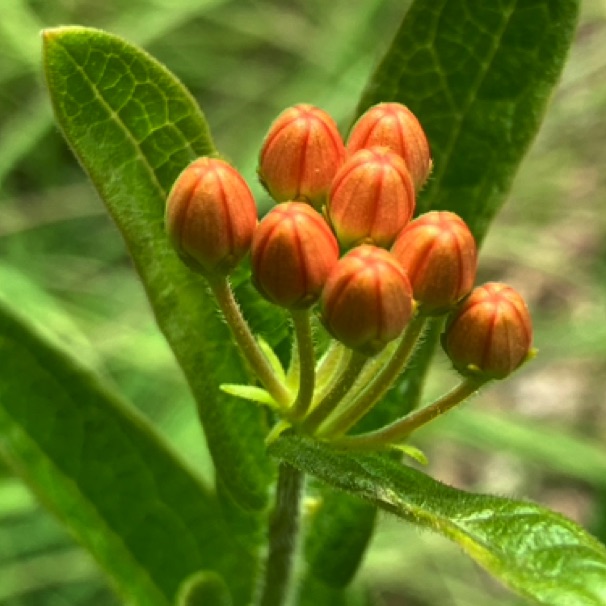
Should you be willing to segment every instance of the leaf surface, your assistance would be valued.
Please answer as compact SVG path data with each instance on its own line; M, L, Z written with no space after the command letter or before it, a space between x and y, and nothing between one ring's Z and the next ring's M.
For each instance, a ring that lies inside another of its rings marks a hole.
M464 492L445 485L416 470L378 455L339 453L309 439L283 436L269 447L270 454L322 480L328 484L361 498L416 525L433 531L456 543L470 556L504 583L521 594L547 606L602 606L606 600L606 548L569 519L533 503Z
M231 590L241 604L249 599L254 582L255 557L236 543L222 516L214 496L183 464L148 423L101 384L94 374L77 363L58 347L35 332L28 324L0 304L0 454L27 483L48 508L55 513L82 544L92 553L127 603L143 606L170 606L181 583L199 569L209 569L232 579Z
M433 209L450 210L461 215L479 241L484 237L490 222L504 201L516 171L539 127L550 95L560 75L575 29L579 8L579 0L500 0L496 2L470 2L466 0L416 0L407 14L388 52L371 78L358 107L358 115L377 102L398 101L407 105L416 114L427 133L433 154L434 171L418 202L418 214Z
M263 453L264 426L262 413L254 407L246 407L218 389L221 383L246 383L248 378L225 325L221 320L203 279L184 266L170 246L164 232L164 206L168 191L181 170L197 156L216 154L205 120L194 100L175 77L164 67L140 49L113 35L84 27L65 27L44 31L44 62L48 85L57 120L67 140L93 182L122 233L145 287L160 327L171 345L194 393L211 452L218 472L234 497L245 507L258 510L265 506L272 471Z
M327 586L339 589L345 588L352 580L359 567L361 560L374 532L377 511L375 507L351 496L329 489L324 485L315 489L318 493L319 505L305 542L305 555L309 568L308 574L323 582Z
M375 103L390 101L403 102L417 115L429 138L434 162L433 174L417 202L417 213L433 210L451 210L464 218L479 242L483 239L491 221L505 200L518 167L539 127L548 100L561 72L575 30L579 0L545 0L482 2L463 0L416 0L406 15L389 49L369 81L356 112L357 117ZM390 422L419 404L422 386L436 346L440 325L434 322L407 370L381 403L355 430L368 430ZM357 520L351 515L349 529L343 528L343 540L358 526L367 525L368 515Z

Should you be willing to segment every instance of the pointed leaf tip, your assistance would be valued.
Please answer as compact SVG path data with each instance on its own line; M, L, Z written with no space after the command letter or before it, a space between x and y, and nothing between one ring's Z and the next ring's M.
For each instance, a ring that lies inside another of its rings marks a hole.
M232 496L247 509L262 509L267 503L267 486L272 476L272 469L264 454L265 428L261 411L245 406L219 390L219 384L247 380L243 365L202 279L195 276L179 259L170 246L163 226L166 196L180 172L195 158L217 153L206 120L195 100L174 74L141 48L115 35L91 28L67 26L45 30L44 65L48 88L57 121L71 147L90 177L123 235L143 282L159 323L187 377L196 399L208 441L218 472Z

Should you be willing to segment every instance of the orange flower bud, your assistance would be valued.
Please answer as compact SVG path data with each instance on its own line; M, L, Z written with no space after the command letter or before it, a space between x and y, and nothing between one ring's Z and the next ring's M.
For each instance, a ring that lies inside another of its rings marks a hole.
M283 111L271 126L263 144L260 154L258 172L261 182L273 198L279 202L294 200L307 202L320 211L325 202L332 180L346 156L345 147L334 120L324 111L310 105L300 104Z
M388 251L373 246L365 245L355 248L340 260L330 274L323 291L321 299L323 323L332 336L349 347L370 355L375 354L389 342L399 336L410 319L412 312L412 289L404 271L397 261Z
M432 166L430 148L425 134L419 122L413 113L401 103L391 102L381 103L372 107L360 117L353 127L349 136L347 147L349 152L353 153L360 149L376 146L386 146L398 154L404 159L413 179L417 192L426 181L431 171Z
M328 275L338 260L339 251L336 239L321 215L305 203L289 202L277 206L262 220L254 233L251 252L253 282L261 294L270 301L280 306L292 309L309 307L318 299Z
M399 235L392 249L393 254L405 269L413 287L414 298L420 305L424 313L432 314L445 312L465 296L472 290L477 266L477 252L474 238L464 221L454 213L446 211L433 211L420 216L405 227Z
M383 247L390 247L397 235L413 216L415 205L415 196L414 187L409 173L402 158L386 148L361 149L350 157L342 166L335 177L330 190L328 206L329 219L342 246L346 248L362 243L370 243Z
M228 274L248 252L257 220L256 206L250 189L240 174L226 162L213 158L203 157L194 161L180 174L169 193L166 209L166 227L169 238L182 259L195 269L207 276Z
M532 326L528 309L522 297L513 288L501 283L488 283L475 289L452 314L447 323L446 329L442 337L442 345L455 367L461 374L488 379L503 379L521 365L529 355L532 338Z

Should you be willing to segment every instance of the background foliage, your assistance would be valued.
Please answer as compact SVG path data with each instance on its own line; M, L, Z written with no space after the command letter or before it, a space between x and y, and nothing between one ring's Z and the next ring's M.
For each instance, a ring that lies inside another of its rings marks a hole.
M156 328L121 241L89 184L55 129L40 78L38 29L69 22L104 28L140 44L173 69L203 104L218 146L253 182L256 150L268 123L284 105L307 100L328 109L346 126L369 73L390 40L403 12L402 2L359 0L354 11L349 3L200 1L107 3L68 1L53 3L5 0L0 51L0 295L14 301L123 391L202 472L210 473L191 398L167 347ZM606 103L604 50L605 2L586 3L572 56L541 133L515 184L510 200L484 244L480 279L506 279L528 296L533 310L541 356L513 381L490 388L479 401L420 433L418 442L430 455L432 475L455 485L485 492L527 495L580 521L604 540L606 533L605 393L606 389L605 322L606 219L599 210L604 188L603 114ZM38 506L20 482L4 471L0 480L0 604L11 606L42 604L117 604L91 561ZM444 542L382 517L374 547L363 568L358 589L372 578L372 591L388 605L406 596L408 605L518 603ZM428 391L437 393L450 373L442 360Z

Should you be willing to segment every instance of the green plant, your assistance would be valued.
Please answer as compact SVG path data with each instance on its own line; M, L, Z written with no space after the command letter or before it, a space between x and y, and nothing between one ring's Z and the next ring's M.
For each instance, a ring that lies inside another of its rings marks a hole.
M2 312L3 384L1 418L3 452L49 507L63 519L108 572L119 592L135 604L171 604L186 580L202 569L222 575L235 604L246 603L252 596L271 504L268 499L276 468L265 451L266 413L227 396L219 385L250 380L202 280L185 268L171 251L163 229L164 200L179 171L197 156L216 154L205 121L191 98L166 70L136 48L108 34L78 27L47 31L45 64L58 121L121 229L163 330L194 391L217 472L217 491L211 491L184 469L147 424L127 409L98 379L40 336L10 309ZM521 158L537 128L544 105L561 67L577 15L574 3L537 2L522 9L512 2L498 9L483 9L472 19L460 2L415 3L389 53L373 77L357 113L380 100L404 100L427 127L436 165L434 178L418 202L421 211L446 208L462 215L480 242L503 199ZM282 436L268 450L284 469L299 469L388 511L447 536L518 592L545 604L598 604L604 602L604 549L570 522L535 505L462 493L446 488L417 471L375 454L343 454L305 436ZM300 599L347 585L370 535L374 509L325 488L323 506L310 526L306 545L309 568ZM194 590L215 592L210 604L224 599L224 586L214 575L194 576ZM276 309L261 304L254 293L244 290L240 297L244 312L254 309L257 319L276 316ZM295 514L278 510L268 524L279 535L294 529ZM296 493L301 476L295 472L281 474L277 491ZM390 421L402 415L397 398L388 398L384 414ZM263 335L274 348L283 341L274 334ZM407 404L413 408L421 394L408 393ZM416 377L423 377L427 365L415 366ZM282 557L270 571L280 577ZM245 283L244 269L234 280ZM434 343L429 337L424 346L428 352Z

